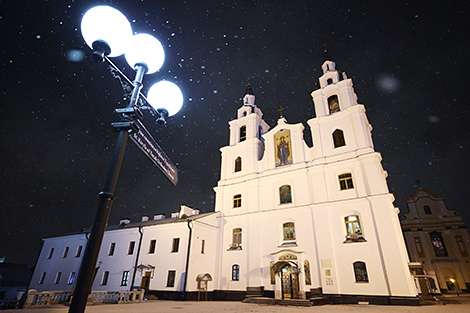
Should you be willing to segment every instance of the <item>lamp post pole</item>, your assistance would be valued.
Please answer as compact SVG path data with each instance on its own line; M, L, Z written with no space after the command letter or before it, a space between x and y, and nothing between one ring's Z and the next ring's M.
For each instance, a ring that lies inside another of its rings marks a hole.
M119 133L113 153L111 164L109 169L103 191L99 193L99 203L89 238L86 247L77 278L77 282L70 307L68 313L83 313L85 309L89 293L90 294L94 276L95 268L102 241L109 217L112 205L115 197L114 193L129 134L132 130L131 126L123 127L119 129ZM142 80L147 68L141 64L137 64L135 80L133 82L133 89L130 101L126 108L132 108L136 105L142 85ZM123 113L121 122L132 122L132 117Z

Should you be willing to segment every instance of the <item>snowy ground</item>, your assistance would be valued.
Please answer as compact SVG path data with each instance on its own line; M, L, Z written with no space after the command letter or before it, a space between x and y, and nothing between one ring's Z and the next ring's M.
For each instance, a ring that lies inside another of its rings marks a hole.
M291 313L300 313L309 312L322 313L331 312L366 313L368 312L393 313L466 313L470 312L470 297L464 295L464 297L449 299L451 303L443 305L424 305L415 307L405 306L387 306L365 305L329 305L310 307L274 306L270 305L247 304L239 302L193 302L189 301L185 302L177 301L147 301L137 304L107 305L103 305L87 306L85 313L114 313L118 312L135 313L156 313L179 312L204 313L243 313L248 312ZM31 309L18 311L16 310L6 310L1 312L20 313L67 313L68 307L61 306L56 308Z

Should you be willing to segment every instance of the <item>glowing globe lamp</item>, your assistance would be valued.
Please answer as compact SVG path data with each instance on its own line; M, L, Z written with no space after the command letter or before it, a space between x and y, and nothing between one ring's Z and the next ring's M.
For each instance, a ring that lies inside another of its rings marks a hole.
M175 115L181 108L183 104L183 96L181 91L179 87L175 84L171 82L167 81L161 81L151 86L148 92L147 98L151 106L158 111L159 109L163 109L167 111L169 116Z
M105 57L108 54L111 57L121 56L125 51L129 40L132 36L132 29L130 24L126 17L119 11L109 6L97 6L88 10L83 16L81 24L81 31L84 39L88 46L94 50L101 49Z
M163 48L159 40L152 36L148 34L136 34L130 40L125 53L126 62L134 69L136 64L144 64L148 69L147 74L152 74L159 70L163 64L165 56Z

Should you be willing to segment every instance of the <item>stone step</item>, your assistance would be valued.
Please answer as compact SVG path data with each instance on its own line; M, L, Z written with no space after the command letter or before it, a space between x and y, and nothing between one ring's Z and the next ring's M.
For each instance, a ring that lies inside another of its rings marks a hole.
M309 300L299 299L293 299L289 300L277 299L262 297L248 297L243 300L243 303L251 303L264 304L275 305L296 306L303 306L307 307L312 306L312 304Z

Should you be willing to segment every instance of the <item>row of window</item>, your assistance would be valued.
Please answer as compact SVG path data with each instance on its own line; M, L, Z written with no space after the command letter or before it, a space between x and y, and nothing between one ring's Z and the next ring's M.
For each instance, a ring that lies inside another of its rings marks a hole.
M175 281L176 271L170 270L168 273L167 283L167 287L174 287ZM130 271L123 271L120 286L128 286L129 280ZM100 284L104 286L108 284L109 275L109 271L104 271L101 280ZM70 272L67 282L68 285L72 285L74 281L75 277L75 272ZM62 272L57 272L54 280L54 284L59 284L62 276ZM46 277L47 273L43 272L40 277L39 284L44 284Z
M346 145L346 144L343 131L339 129L337 129L332 133L334 148L336 148L341 147ZM235 160L234 172L240 172L242 169L242 159L239 155ZM242 136L244 137L240 137L240 141L244 141L246 138L246 130L245 126L242 126L241 130L243 129L244 131L240 133L240 136L244 135Z
M68 285L72 285L74 281L76 272L70 272L67 282ZM54 280L54 284L59 284L61 280L62 276L62 272L57 272L55 277ZM44 282L46 278L47 273L46 272L42 272L39 280L39 284L44 284Z
M175 253L179 251L179 246L180 238L173 238L172 247L170 252ZM148 253L150 254L154 254L156 249L156 240L154 239L150 241L149 246ZM131 256L134 252L135 246L135 241L130 241L127 254ZM110 256L114 255L116 244L114 241L113 243L111 243L109 248L108 251L108 256Z
M279 187L279 203L282 204L292 203L292 187L289 185L284 185ZM354 189L353 178L351 173L344 173L340 175L339 174L338 178L340 190ZM233 196L233 208L240 208L242 205L242 194L237 194Z
M365 262L359 261L353 262L353 269L355 277L355 282L369 282L368 277L366 266ZM231 272L232 281L239 281L240 277L240 266L237 264L233 264ZM311 284L310 271L310 267L308 261L304 261L304 269L306 284L309 285ZM271 267L271 284L275 284L274 276L274 272Z
M62 258L66 258L68 256L70 248L69 247L65 247L62 254ZM77 258L81 256L81 251L82 253L83 246L78 246L77 251L76 249L75 257L77 257ZM48 259L52 259L52 258L54 254L55 249L54 248L50 248L47 258Z
M346 235L347 233L346 239L358 239L358 237L363 237L363 235L360 220L358 215L347 215L344 219L346 230ZM295 230L295 224L292 222L283 223L283 241L292 241L296 239ZM241 246L242 242L242 228L234 228L232 231L232 246Z
M436 257L447 257L449 256L446 248L444 240L441 233L436 231L429 233L432 246ZM460 253L462 257L468 257L468 252L466 248L465 243L462 236L454 236ZM414 237L415 246L419 257L425 257L425 254L422 245L420 237Z

